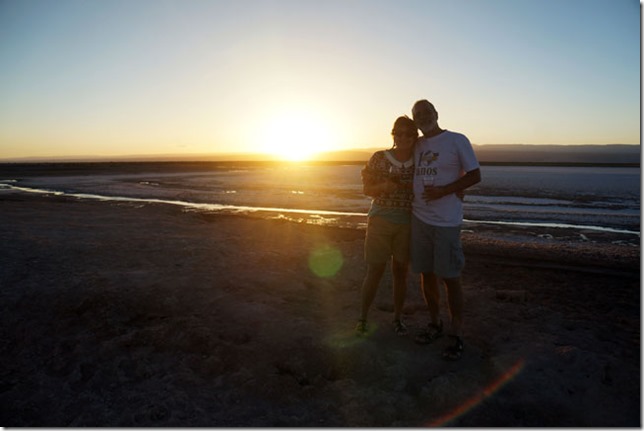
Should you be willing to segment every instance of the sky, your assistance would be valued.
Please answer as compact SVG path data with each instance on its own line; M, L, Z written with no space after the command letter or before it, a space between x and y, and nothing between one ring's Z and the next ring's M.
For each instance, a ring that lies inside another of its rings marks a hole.
M0 0L0 159L23 157L229 153L256 152L304 156L306 152L391 146L391 125L399 115L409 115L414 101L427 98L438 108L440 127L466 134L473 144L640 144L640 2L635 0L239 0Z

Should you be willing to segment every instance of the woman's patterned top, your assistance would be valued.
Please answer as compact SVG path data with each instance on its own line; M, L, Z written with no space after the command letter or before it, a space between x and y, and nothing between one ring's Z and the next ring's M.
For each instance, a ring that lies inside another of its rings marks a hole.
M412 188L414 171L413 156L407 162L399 162L389 150L382 150L374 153L362 171L362 180L364 185L370 182L378 183L389 178L397 182L402 186L390 193L383 193L378 196L374 197L372 203L382 208L392 208L410 210L413 199L413 192Z

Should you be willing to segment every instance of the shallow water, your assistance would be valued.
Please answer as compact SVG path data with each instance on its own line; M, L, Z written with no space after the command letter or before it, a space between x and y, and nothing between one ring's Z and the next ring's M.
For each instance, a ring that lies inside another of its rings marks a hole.
M360 175L361 165L351 164L298 165L252 164L205 165L203 170L190 169L183 171L178 167L123 173L104 169L91 174L27 176L20 178L1 178L0 187L6 190L19 188L28 192L55 192L88 199L130 200L136 202L153 201L185 206L196 210L255 214L264 217L292 219L314 223L364 227L370 199L362 194ZM542 226L562 226L640 234L640 168L482 166L482 183L468 190L464 205L466 221Z

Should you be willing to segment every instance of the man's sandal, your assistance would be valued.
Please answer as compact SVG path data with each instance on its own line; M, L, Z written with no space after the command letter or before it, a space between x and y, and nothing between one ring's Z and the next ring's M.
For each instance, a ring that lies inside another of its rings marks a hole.
M393 321L394 331L397 335L402 336L403 336L407 335L408 331L407 327L402 322L400 319L397 319Z
M457 336L449 336L454 339L455 339L455 343L453 345L449 346L444 350L443 354L443 358L447 360L452 360L452 361L460 359L462 355L464 348L463 342L461 338Z
M438 324L429 323L426 330L415 337L415 341L420 344L429 344L439 338L443 336L443 323L441 319Z

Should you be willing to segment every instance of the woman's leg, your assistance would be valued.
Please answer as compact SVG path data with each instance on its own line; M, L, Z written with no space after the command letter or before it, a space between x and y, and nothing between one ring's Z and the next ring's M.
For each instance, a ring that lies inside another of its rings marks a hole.
M407 262L403 263L392 259L393 289L394 315L394 320L400 320L403 311L406 294L408 270L409 265Z
M367 272L363 282L361 293L361 315L360 320L366 321L370 307L375 297L376 292L381 279L386 267L386 263L380 264L368 264L367 268Z

